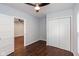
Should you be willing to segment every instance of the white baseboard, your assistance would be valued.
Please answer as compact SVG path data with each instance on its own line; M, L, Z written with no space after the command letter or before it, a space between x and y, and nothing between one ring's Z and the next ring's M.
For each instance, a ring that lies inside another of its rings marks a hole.
M27 46L35 42L40 41L38 40L34 40L36 41L32 41L28 43L26 43L26 47Z
M0 49L0 56L6 56L13 52L14 52L14 48L12 44L9 44L4 47Z
M46 41L46 39L40 39L38 40Z
M39 39L28 43L27 42L25 46L27 46L31 44L40 40L45 41L47 40L44 39Z
M77 52L73 52L74 56L79 56L79 53Z

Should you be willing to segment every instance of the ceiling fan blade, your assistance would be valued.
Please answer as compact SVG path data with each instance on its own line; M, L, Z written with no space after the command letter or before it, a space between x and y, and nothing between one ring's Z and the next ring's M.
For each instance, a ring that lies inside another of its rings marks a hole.
M45 6L51 3L42 3L38 5L41 7Z
M33 4L29 3L25 3L25 4L33 6L36 6Z

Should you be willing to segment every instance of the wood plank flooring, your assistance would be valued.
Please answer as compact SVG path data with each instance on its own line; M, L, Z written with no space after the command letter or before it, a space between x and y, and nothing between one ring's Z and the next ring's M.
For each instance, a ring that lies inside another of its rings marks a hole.
M17 49L24 48L24 36L18 36L20 37L15 37L14 44L14 49L16 50Z
M73 53L69 51L68 51L58 48L50 46L46 46L46 42L44 41L40 41L42 40L38 41L32 44L27 46L24 48L18 49L13 52L14 53L9 54L9 56L73 56Z

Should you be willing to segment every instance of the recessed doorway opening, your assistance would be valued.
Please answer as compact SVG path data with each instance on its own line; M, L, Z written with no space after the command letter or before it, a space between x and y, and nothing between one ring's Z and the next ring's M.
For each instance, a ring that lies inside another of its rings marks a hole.
M14 51L18 51L19 49L23 49L24 47L24 20L23 19L15 18L14 19Z

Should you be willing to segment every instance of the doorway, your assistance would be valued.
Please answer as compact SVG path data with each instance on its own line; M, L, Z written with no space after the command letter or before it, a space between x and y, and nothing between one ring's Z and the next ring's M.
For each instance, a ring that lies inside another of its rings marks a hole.
M14 18L14 50L16 51L20 49L23 49L24 47L24 20L22 19Z

